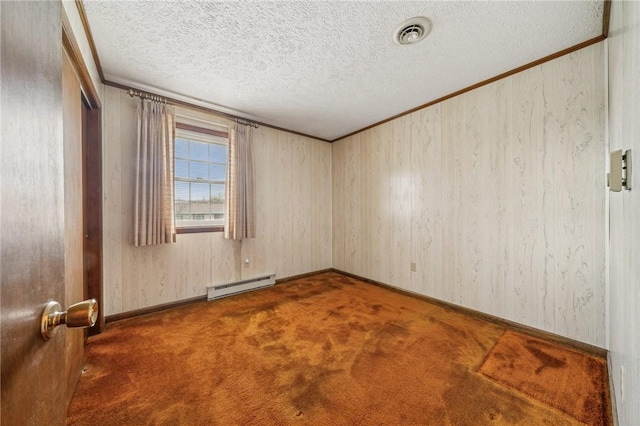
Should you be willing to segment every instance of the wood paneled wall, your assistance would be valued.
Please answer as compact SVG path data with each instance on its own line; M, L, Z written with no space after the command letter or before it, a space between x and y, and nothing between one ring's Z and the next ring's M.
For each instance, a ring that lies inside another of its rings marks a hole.
M248 268L243 263L242 278L273 272L280 278L330 268L332 244L331 223L331 145L324 142L264 127L254 129L254 163L256 181L257 221L256 238L243 241L241 251L242 259L251 259Z
M605 234L604 55L602 42L339 141L333 144L333 264L335 268L601 347L605 345ZM416 272L409 270L412 262L416 263Z
M136 109L135 100L122 90L105 86L103 104L104 113L103 162L104 184L104 273L105 314L110 315L204 295L208 286L274 272L281 278L331 267L331 144L266 128L253 129L257 203L257 235L255 239L236 242L224 240L222 233L180 234L175 244L153 247L133 247L132 242L132 220L134 184ZM226 124L223 119L211 116L207 118ZM203 114L192 111L191 115L204 118ZM244 258L250 258L248 267L244 266Z
M632 190L619 193L610 193L610 274L609 329L610 371L617 410L618 424L623 425L640 424L640 191L640 2L613 1L611 7L610 36L608 40L609 66L609 139L611 151L632 149L633 161Z

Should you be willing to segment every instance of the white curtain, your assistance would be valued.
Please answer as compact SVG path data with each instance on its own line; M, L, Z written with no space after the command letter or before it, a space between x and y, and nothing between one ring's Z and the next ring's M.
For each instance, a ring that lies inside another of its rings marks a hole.
M135 194L134 246L144 246L176 242L176 236L173 199L174 189L173 154L174 134L175 130L173 114L166 103L147 99L140 99L138 106L136 187Z
M251 144L251 126L236 122L229 131L228 161L225 204L225 220L224 235L226 239L239 240L255 237L255 215L253 162Z

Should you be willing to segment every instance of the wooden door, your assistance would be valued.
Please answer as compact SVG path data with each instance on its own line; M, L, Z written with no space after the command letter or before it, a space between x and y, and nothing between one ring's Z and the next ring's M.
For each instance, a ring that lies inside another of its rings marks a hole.
M61 2L0 2L1 42L1 108L2 114L0 156L0 226L1 412L1 424L14 425L64 424L66 415L65 336L58 336L46 342L40 337L39 326L40 317L47 301L54 300L65 302L64 184L60 25Z

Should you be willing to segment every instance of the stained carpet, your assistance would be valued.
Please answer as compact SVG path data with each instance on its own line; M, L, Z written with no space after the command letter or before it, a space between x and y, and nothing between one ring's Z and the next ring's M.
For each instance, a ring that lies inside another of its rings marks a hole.
M485 375L508 387L522 392L562 411L586 423L594 419L608 417L606 387L600 386L607 381L606 363L604 360L556 346L542 340L507 330L490 352L479 371Z
M320 425L422 425L543 424L550 425L607 424L608 419L576 402L572 410L561 409L544 399L546 385L549 395L576 394L580 402L607 388L606 379L595 373L590 383L561 379L542 382L539 394L529 394L489 372L490 357L499 358L499 350L491 351L505 333L503 327L335 273L325 273L209 303L201 303L109 324L105 333L90 338L87 347L87 366L68 411L67 424L90 425L282 425L297 424ZM554 345L553 358L562 359L568 365L574 362L569 350ZM545 376L558 372L559 368L544 368Z

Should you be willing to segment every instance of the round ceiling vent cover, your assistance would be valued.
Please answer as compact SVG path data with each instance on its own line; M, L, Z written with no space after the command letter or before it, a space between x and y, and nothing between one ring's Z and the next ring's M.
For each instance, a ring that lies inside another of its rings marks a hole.
M399 26L394 35L394 40L397 45L407 45L414 44L422 40L430 33L432 25L430 21L425 17L416 17L409 19Z

